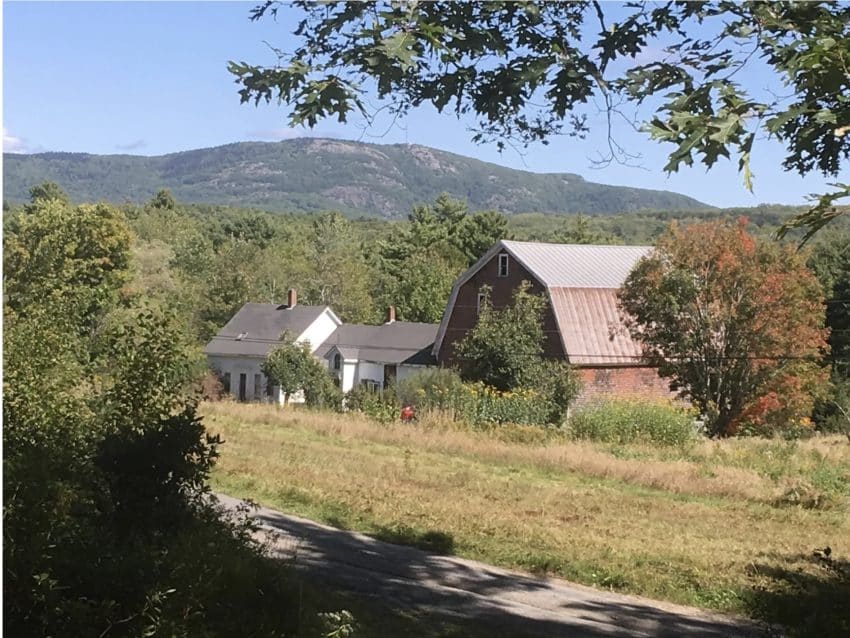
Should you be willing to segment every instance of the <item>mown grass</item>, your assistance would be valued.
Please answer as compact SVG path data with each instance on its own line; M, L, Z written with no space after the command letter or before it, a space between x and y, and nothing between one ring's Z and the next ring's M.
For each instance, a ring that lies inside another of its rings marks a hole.
M212 481L217 490L338 526L506 566L553 574L582 583L727 612L743 613L796 626L799 633L840 635L850 628L850 610L843 597L850 595L846 561L850 548L850 446L839 437L793 442L754 440L698 441L679 446L617 445L567 441L555 431L542 435L509 428L489 433L458 431L449 425L379 425L357 417L223 403L205 405L206 425L227 441ZM829 545L833 551L828 559L814 557L813 549Z

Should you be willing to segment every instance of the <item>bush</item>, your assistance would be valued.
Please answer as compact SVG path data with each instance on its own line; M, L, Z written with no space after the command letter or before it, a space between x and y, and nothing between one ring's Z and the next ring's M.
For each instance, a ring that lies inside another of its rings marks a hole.
M397 392L400 402L404 405L414 405L418 411L452 411L460 415L466 412L467 404L470 400L466 387L459 374L455 370L444 368L432 368L403 379L398 383Z
M310 407L337 411L341 411L343 407L343 403L344 395L329 372L320 366L316 366L313 371L309 380L305 385L304 392L305 404Z
M555 363L546 366L547 373L536 376L540 380L537 387L516 389L511 391L500 391L482 383L464 383L456 371L445 369L428 370L400 381L398 393L402 403L414 405L419 412L436 411L449 413L457 420L473 425L503 424L538 425L559 423L577 393L578 387L574 376L565 364Z
M383 423L391 422L399 418L400 410L395 390L391 387L384 390L373 390L363 384L354 387L345 395L344 404L346 409L362 413Z
M667 403L633 400L612 400L590 406L576 413L568 422L568 433L572 438L614 443L645 442L666 445L682 445L696 436L696 429L693 422L693 415L690 410Z
M559 424L563 422L581 389L580 379L572 367L564 361L542 361L536 372L532 387L541 395L548 404L548 415L546 419L547 423Z

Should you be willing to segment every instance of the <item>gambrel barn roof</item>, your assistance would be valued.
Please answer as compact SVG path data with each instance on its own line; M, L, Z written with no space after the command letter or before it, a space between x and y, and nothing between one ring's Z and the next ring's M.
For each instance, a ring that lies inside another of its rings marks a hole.
M434 354L439 351L459 289L497 254L506 253L518 262L547 290L564 349L570 362L575 365L592 366L633 365L641 363L641 353L639 345L631 339L623 324L617 305L617 290L640 259L650 253L653 248L645 246L609 246L558 244L501 240L455 282L434 346Z

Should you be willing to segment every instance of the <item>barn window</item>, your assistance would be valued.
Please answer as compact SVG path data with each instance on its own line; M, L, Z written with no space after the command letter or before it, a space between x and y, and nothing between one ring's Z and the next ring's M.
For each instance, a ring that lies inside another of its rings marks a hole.
M477 314L480 315L482 307L487 304L487 293L478 293L477 298Z
M222 380L223 389L224 393L230 393L231 389L231 372L225 372L223 376L223 382Z
M333 369L338 371L341 367L341 357L340 353L336 353L334 356L333 361Z
M254 373L254 393L253 395L255 400L261 400L263 395L262 379L262 375Z
M508 277L509 273L509 257L507 253L503 253L499 255L498 273L498 277Z

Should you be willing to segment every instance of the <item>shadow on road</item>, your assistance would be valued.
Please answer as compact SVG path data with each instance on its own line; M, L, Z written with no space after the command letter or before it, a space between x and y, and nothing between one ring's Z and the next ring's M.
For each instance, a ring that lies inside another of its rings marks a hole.
M380 533L381 540L261 509L254 515L263 526L290 537L281 543L280 556L294 557L295 566L306 571L309 576L360 596L371 597L393 610L405 610L435 618L447 616L472 622L486 636L568 636L572 638L596 638L615 636L698 636L702 637L759 636L765 634L754 625L673 606L572 585L560 581L528 576L441 554L453 551L453 541L450 535L435 530L422 535L411 530L386 530ZM431 546L432 552L389 543L384 540Z

